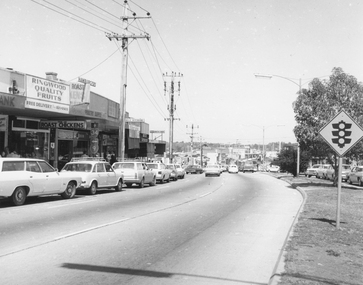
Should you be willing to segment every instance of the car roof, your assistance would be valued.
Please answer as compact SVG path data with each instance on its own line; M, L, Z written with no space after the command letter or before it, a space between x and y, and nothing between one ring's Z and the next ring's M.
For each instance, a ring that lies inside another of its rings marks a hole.
M35 158L30 158L8 157L0 157L0 161L44 161L46 160Z

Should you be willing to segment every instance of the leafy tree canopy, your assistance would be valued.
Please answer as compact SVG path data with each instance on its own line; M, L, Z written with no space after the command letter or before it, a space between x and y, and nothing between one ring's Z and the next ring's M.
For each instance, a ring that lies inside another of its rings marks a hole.
M326 159L332 164L336 155L332 148L320 137L319 133L320 129L340 111L344 109L358 124L363 125L363 86L354 76L344 73L341 68L334 68L331 75L328 80L323 80L315 79L309 84L309 88L301 91L293 105L297 126L293 129L302 150L309 152L312 157L316 157ZM362 143L358 143L347 155L349 158L358 157L359 153L362 153L363 149Z

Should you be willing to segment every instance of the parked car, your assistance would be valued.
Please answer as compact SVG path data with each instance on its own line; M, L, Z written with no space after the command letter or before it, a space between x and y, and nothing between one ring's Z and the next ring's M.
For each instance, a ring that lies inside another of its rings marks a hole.
M239 172L238 167L237 165L229 165L228 168L228 173L238 173Z
M351 170L350 165L346 164L342 164L342 173L341 175L342 181L347 181L347 176ZM334 180L335 178L335 171L334 167L331 167L327 169L326 175L327 179Z
M186 166L185 170L186 174L199 174L203 173L203 169L198 165L190 165Z
M360 186L363 186L363 166L356 166L351 169L352 170L348 173L347 178L347 182L351 184L356 183Z
M278 173L280 171L280 167L276 165L270 165L268 169L269 173L270 172Z
M170 170L171 171L170 175L170 179L174 181L177 181L178 179L178 172L174 164L166 164L166 168Z
M65 199L73 198L76 192L76 188L81 184L82 180L80 176L76 174L60 173L47 162L41 159L21 158L0 158L0 197L10 197L13 204L17 206L22 205L25 203L27 197L34 196L38 196L52 194L60 194Z
M318 169L322 167L322 164L315 164L305 170L305 176L311 178L309 177L315 176L316 178L317 174Z
M65 165L61 171L61 173L71 172L75 175L82 176L82 183L77 189L83 190L84 188L90 195L95 195L98 189L114 188L116 192L122 190L123 178L122 174L116 173L112 167L108 162L103 159L99 158L72 158L71 162L69 162Z
M176 168L178 174L178 178L183 179L185 178L185 173L186 175L185 169L179 164L175 164L175 168Z
M156 176L146 163L137 161L125 161L123 162L116 162L112 164L112 167L116 173L123 175L123 181L127 187L131 187L135 183L140 187L138 188L143 188L145 184L152 186L156 186Z
M170 182L171 177L171 173L172 171L170 169L166 168L166 165L162 163L147 163L147 166L153 171L156 176L156 181L161 182L159 183Z
M331 164L324 164L317 170L317 174L316 177L318 178L327 179L326 174L327 170L332 167Z
M219 177L221 173L221 169L219 165L207 165L204 169L205 177L210 176L217 176Z

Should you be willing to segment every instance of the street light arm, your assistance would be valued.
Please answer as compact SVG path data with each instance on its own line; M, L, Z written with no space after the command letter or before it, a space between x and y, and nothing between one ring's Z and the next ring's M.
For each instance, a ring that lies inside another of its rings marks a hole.
M260 74L256 73L254 74L256 78L264 78L271 79L273 77L277 77L288 80L289 81L293 83L301 88L301 79L299 79L299 83L298 83L293 80L289 78L278 75L272 74L271 75L265 74Z

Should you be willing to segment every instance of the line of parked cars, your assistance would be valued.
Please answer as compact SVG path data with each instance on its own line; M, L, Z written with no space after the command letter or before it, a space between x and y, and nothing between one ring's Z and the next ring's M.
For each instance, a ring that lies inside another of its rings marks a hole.
M54 194L58 194L67 199L73 198L77 190L84 191L91 195L95 195L98 190L106 190L113 189L121 192L123 185L130 187L136 184L139 188L143 188L145 184L153 186L158 182L162 183L185 178L186 170L178 164L149 163L137 161L116 162L112 165L102 158L78 157L80 158L74 158L69 162L59 171L44 160L28 158L0 158L0 197L6 197L10 199L14 205L23 205L28 197Z
M363 186L363 166L356 166L352 167L347 164L342 164L342 172L341 174L342 180L351 184L358 184L359 186ZM308 168L305 172L305 176L310 177L314 176L317 178L332 180L336 179L335 178L335 171L334 167L330 164L315 164Z

